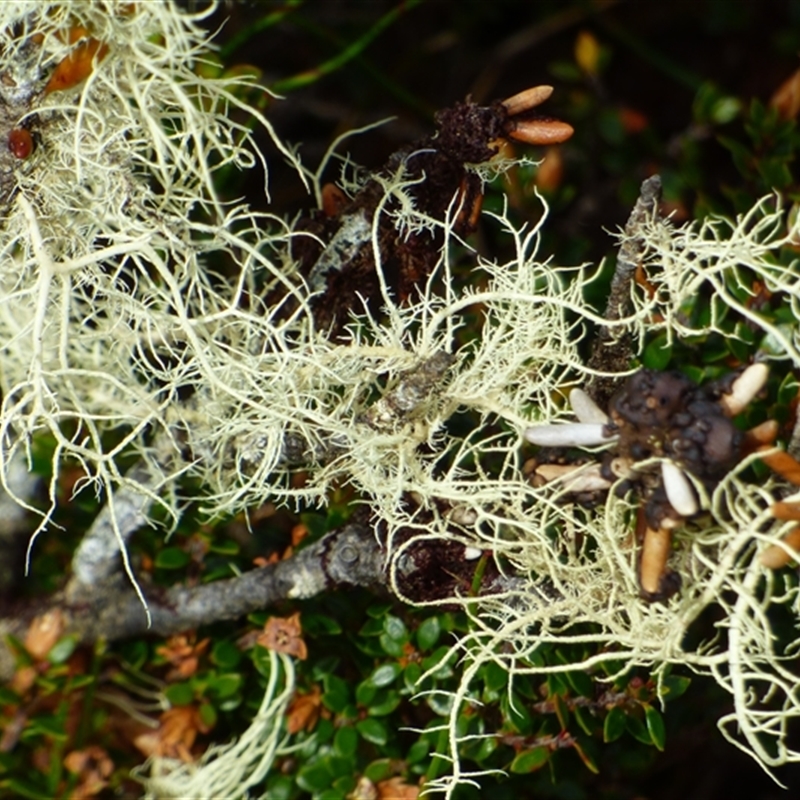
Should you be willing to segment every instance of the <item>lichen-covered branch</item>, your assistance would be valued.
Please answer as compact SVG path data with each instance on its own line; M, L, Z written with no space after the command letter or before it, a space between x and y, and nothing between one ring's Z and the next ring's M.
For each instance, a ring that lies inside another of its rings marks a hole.
M605 407L619 384L619 376L630 370L632 358L636 355L631 332L622 327L613 324L628 316L633 308L631 293L637 268L640 268L645 246L641 233L644 223L656 217L661 196L661 177L655 174L641 184L640 193L624 229L624 238L617 254L616 265L605 310L605 319L610 324L600 327L594 342L589 367L600 374L593 375L587 386L587 390L601 407Z

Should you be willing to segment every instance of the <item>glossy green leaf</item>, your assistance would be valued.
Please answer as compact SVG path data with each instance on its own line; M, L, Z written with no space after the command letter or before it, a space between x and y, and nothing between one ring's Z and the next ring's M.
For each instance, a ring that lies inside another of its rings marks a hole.
M329 635L340 635L342 632L342 626L334 619L326 615L318 614L303 614L303 632L308 635L312 636Z
M594 682L586 671L575 671L567 672L565 676L568 683L575 693L584 697L594 697Z
M597 720L585 707L575 706L572 711L573 715L581 728L588 736L593 736L595 732L599 727Z
M182 682L169 685L164 691L164 695L172 706L183 706L191 704L194 698L194 691L191 685L187 682Z
M364 624L359 631L359 636L361 637L378 636L382 634L384 630L383 619L369 619Z
M384 716L389 714L397 708L401 701L400 695L395 691L390 691L374 702L368 705L368 711L371 716Z
M664 370L669 363L672 353L672 346L668 344L666 334L661 334L647 344L642 357L642 362L645 367L656 370Z
M374 602L369 605L366 610L367 615L376 619L382 619L392 608L392 603L386 603Z
M426 619L421 623L416 633L416 638L419 649L423 651L429 650L435 646L441 633L441 624L437 615Z
M620 738L626 729L627 723L627 716L623 710L618 706L614 706L608 712L604 720L603 737L604 742L609 743L614 741Z
M8 797L25 798L27 800L53 800L52 793L44 786L41 787L28 779L20 779L16 777L10 777L0 782L0 787L10 789L13 794L4 795Z
M520 752L514 759L510 766L510 772L518 774L524 774L531 773L539 769L545 765L549 759L550 751L544 747L537 747L532 749Z
M228 538L224 539L220 538L210 543L209 552L230 557L238 555L240 551L240 546L234 539Z
M199 716L204 725L210 729L216 725L218 716L215 708L210 703L202 703L199 708Z
M392 760L387 758L383 758L372 761L365 769L364 774L371 782L376 783L385 780L391 777L394 771Z
M356 689L355 698L357 703L362 706L365 706L371 703L375 698L378 693L378 688L373 685L369 680L365 680L358 685Z
M652 737L642 721L633 715L628 715L626 719L626 728L633 737L642 743L648 745L653 745Z
M333 780L333 776L325 759L319 759L303 766L299 771L297 775L297 784L302 790L313 793L320 792L330 787Z
M429 743L427 741L420 739L412 744L407 753L405 759L408 764L411 765L415 764L425 759L429 755L430 747Z
M647 729L654 745L660 751L664 751L666 732L663 717L661 713L654 707L646 703L644 706Z
M241 660L242 654L238 647L230 641L224 640L220 640L215 643L212 649L210 657L213 663L226 671L236 669Z
M334 738L334 751L339 755L343 757L349 757L354 755L358 746L358 735L354 727L348 725L340 728L336 732Z
M404 653L404 646L408 641L409 636L408 631L403 620L396 616L392 615L387 615L383 620L383 631L379 639L382 649L389 655L396 657L401 657Z
M417 683L422 673L422 669L419 663L411 662L405 668L403 676L404 683L407 689L411 691L416 691L418 688Z
M668 702L677 698L684 694L691 684L691 678L682 676L669 675L663 679L661 686L661 696Z
M593 744L591 739L585 739L581 741L575 741L573 744L573 748L588 769L595 774L599 774L599 769L593 756L589 751Z
M236 673L229 673L211 678L208 683L208 691L215 697L221 700L231 696L238 692L243 683L243 679L241 675Z
M505 689L508 681L508 671L498 664L494 662L488 662L481 671L486 689L491 693L495 693Z
M356 723L356 729L361 736L367 741L373 744L381 746L385 744L388 740L388 734L386 726L383 722L378 719L370 717Z
M383 687L392 683L400 673L402 669L398 663L391 663L389 664L384 664L376 668L376 669L368 679L371 684L376 687Z
M327 708L335 713L342 713L346 707L352 700L348 684L339 677L332 675L327 675L323 681L325 689L322 698L322 702Z
M50 650L47 656L47 660L52 664L62 664L72 655L76 648L78 643L78 637L73 635L60 638L53 646Z
M178 547L171 546L165 548L158 553L155 558L155 567L162 569L179 569L184 567L190 562L190 555Z
M31 718L21 737L23 739L34 738L41 735L51 737L59 741L63 741L67 739L67 734L65 730L65 721L61 716L47 714L43 714Z
M346 800L347 792L336 787L332 787L319 792L314 795L314 800Z
M271 800L290 800L294 792L294 782L293 777L282 775L273 775L268 778L266 796Z

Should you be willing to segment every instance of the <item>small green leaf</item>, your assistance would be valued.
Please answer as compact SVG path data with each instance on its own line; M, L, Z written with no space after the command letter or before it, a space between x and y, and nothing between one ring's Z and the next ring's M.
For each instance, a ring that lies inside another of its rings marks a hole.
M378 689L368 680L363 681L357 686L355 696L356 702L360 705L365 706L371 703L377 695Z
M166 547L157 554L155 560L155 567L163 569L179 569L184 567L190 562L190 556L182 548L171 546L173 547Z
M549 759L550 751L544 747L537 747L530 750L526 750L521 752L515 757L510 766L510 772L517 774L526 774L531 773L539 769L545 765Z
M367 615L375 619L379 619L386 615L392 609L392 604L388 603L371 603L366 610Z
M313 793L320 792L330 787L333 780L333 776L329 770L327 763L323 760L320 760L304 765L299 771L297 775L297 784L302 790Z
M626 728L627 716L623 710L618 706L614 706L609 711L604 721L603 740L607 743L613 742L621 737Z
M295 789L293 777L282 775L271 775L267 784L267 791L265 796L272 800L290 800L294 794Z
M355 729L349 725L338 729L334 737L334 750L339 756L346 757L350 757L354 755L358 746L358 735Z
M170 685L163 691L166 698L172 706L182 706L189 705L194 700L194 692L192 687L187 681Z
M653 745L652 737L641 720L634 716L628 715L626 718L626 727L629 733L636 739L642 743L648 745Z
M382 633L384 628L382 619L371 619L366 621L359 631L359 637L378 636Z
M383 722L376 718L370 717L356 723L356 730L366 741L379 746L385 745L388 740L388 734L386 726Z
M594 697L594 683L590 676L585 671L573 671L567 672L565 676L572 689L579 695L585 697Z
M220 700L230 697L238 692L243 683L243 679L241 675L236 673L228 673L228 674L217 676L209 680L208 687L208 691Z
M398 707L401 701L400 695L395 691L390 691L378 701L368 705L368 711L371 716L375 717L388 715Z
M525 704L516 692L512 692L503 694L500 702L500 706L507 723L511 725L518 733L527 734L531 733L532 721L530 712Z
M403 677L405 686L411 691L415 691L417 688L417 683L422 673L422 669L419 663L411 662L405 668Z
M506 687L508 679L508 671L495 662L488 662L482 670L483 678L486 690L492 693L498 692Z
M62 664L71 656L77 646L78 640L77 636L72 635L63 637L56 642L50 650L47 656L47 660L52 664Z
M323 704L331 711L335 713L342 713L347 706L352 702L349 688L347 683L343 680L333 675L327 675L323 680L323 684L325 688L322 698Z
M204 725L208 727L209 729L215 727L217 720L217 713L214 707L208 703L202 703L199 708L199 716Z
M63 741L67 739L67 734L65 730L65 720L59 716L46 714L37 716L31 719L28 724L22 735L23 740L40 735L49 736L59 741Z
M336 620L328 616L319 614L303 614L303 633L313 636L328 635L340 635L342 632L342 627Z
M576 741L572 744L574 749L588 769L595 774L599 774L599 769L596 764L594 758L587 752L587 748L591 747L592 743L592 740L586 740L582 743Z
M662 370L666 368L669 363L672 353L672 346L667 342L667 338L665 334L661 334L646 345L642 358L642 362L645 367L656 370Z
M213 663L226 671L235 669L238 665L241 659L242 655L241 651L231 641L221 640L216 642L212 650L210 658Z
M668 702L679 697L685 693L691 684L691 679L683 676L678 676L670 675L663 679L661 687L661 696Z
M646 722L648 731L655 747L660 751L664 751L666 732L663 717L659 711L654 707L648 704L644 704Z
M32 800L52 800L52 792L47 791L46 787L39 788L28 780L23 780L15 777L11 777L2 781L0 786L11 789L14 795L7 795Z
M209 547L210 552L230 557L238 555L240 551L240 545L234 540L229 538L225 539L220 539L212 542Z
M416 635L417 643L420 650L425 651L429 650L435 646L441 633L441 624L438 616L426 618L417 629Z
M382 665L377 668L367 680L375 687L383 687L392 683L400 673L402 669L399 664L392 663Z
M391 777L394 771L391 759L385 758L372 761L365 769L364 774L369 780L375 783L385 780Z
M595 717L589 713L587 709L576 705L573 709L573 714L582 730L589 736L593 736L598 726Z
M426 741L421 739L412 744L407 753L405 760L410 765L420 762L428 756L430 749L430 744Z
M342 790L334 787L323 790L323 791L314 795L314 800L346 800L346 790Z

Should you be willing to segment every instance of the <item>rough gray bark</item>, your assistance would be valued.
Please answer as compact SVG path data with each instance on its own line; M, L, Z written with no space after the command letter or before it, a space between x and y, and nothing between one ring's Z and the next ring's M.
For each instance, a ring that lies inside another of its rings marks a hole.
M149 629L144 608L128 578L121 571L90 587L85 587L84 596L57 594L42 603L19 609L9 608L0 613L0 634L12 634L22 637L33 618L58 608L66 619L63 635L73 635L83 642L91 642L101 639L112 641L149 634L166 636L217 621L235 619L269 607L282 600L307 598L342 585L356 585L375 589L386 588L385 552L370 527L359 524L351 524L326 536L283 561L250 571L234 578L192 587L177 586L165 591L143 586L151 619ZM0 654L0 674L13 668L13 661L7 651Z
M645 221L657 215L662 189L660 176L654 175L644 181L640 189L640 194L625 226L626 239L620 247L604 316L610 322L619 321L631 312L631 286L644 252L643 242L637 235L639 229ZM595 341L588 366L593 370L612 375L594 375L585 388L601 408L607 408L608 402L619 386L620 378L613 377L613 373L623 373L629 370L634 355L630 335L615 325L601 328Z

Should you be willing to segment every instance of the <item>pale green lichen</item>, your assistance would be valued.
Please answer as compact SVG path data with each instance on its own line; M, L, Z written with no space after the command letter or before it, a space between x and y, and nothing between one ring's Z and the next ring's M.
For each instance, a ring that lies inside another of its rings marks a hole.
M565 417L565 391L588 377L577 346L584 323L605 324L583 301L591 270L557 266L537 256L540 225L517 228L504 212L493 218L514 252L503 264L467 251L454 232L455 204L441 220L417 213L404 167L383 178L385 199L370 224L375 254L381 213L392 213L399 234L439 229L445 240L435 275L445 292L436 295L432 277L413 304L398 306L384 287L384 319L354 318L350 343L335 343L314 328L309 291L288 254L292 228L280 219L220 202L213 184L218 169L265 163L235 111L244 110L271 132L267 119L243 104L229 80L205 78L194 67L205 58L207 36L195 18L166 3L0 3L0 73L29 64L29 86L12 108L37 117L42 144L17 173L0 235L0 336L3 342L0 472L5 490L14 492L9 470L37 437L54 442L50 503L39 530L47 526L56 501L56 479L66 463L83 466L87 486L113 497L115 487L137 488L119 472L118 456L139 454L156 477L139 491L177 518L183 502L174 482L187 474L204 487L203 504L211 517L274 501L324 504L331 488L349 482L385 524L394 550L394 587L402 595L396 564L411 544L395 538L400 528L489 550L522 580L495 598L450 598L470 611L473 631L454 645L465 666L443 727L449 732L451 772L427 786L451 794L458 782L475 779L459 763L458 715L481 665L493 660L514 675L597 668L603 661L661 669L674 663L711 676L733 696L734 712L719 722L723 732L766 767L800 759L784 732L800 712L790 661L800 641L778 652L768 614L773 605L798 610L797 582L759 567L757 552L785 531L767 512L780 483L746 484L735 470L704 501L711 514L677 532L676 566L684 576L684 590L665 606L639 601L629 502L612 498L597 510L578 513L561 487L533 488L521 470L521 430L532 421ZM675 339L708 334L719 320L692 327L683 311L704 286L711 287L714 308L732 307L764 335L763 350L800 367L799 327L775 324L747 305L743 266L798 312L799 274L771 255L791 239L780 234L782 218L764 201L732 226L718 220L681 228L653 219L643 231L654 294L634 291L631 316L613 323L640 342L659 327ZM63 31L78 24L109 47L86 81L67 91L41 94L46 75L71 50ZM406 415L379 400L442 352L451 357L436 386ZM261 777L264 764L234 747L213 753L195 775L180 766L174 780L195 781L221 762ZM594 653L578 663L533 668L535 650L545 644L591 644ZM719 639L685 650L685 632L712 603L725 611ZM292 441L308 456L308 482L293 485L286 455ZM256 719L252 741L275 745L284 692L269 724ZM456 251L473 261L475 285L459 286L451 262ZM469 434L455 435L445 423L464 410L477 420ZM280 294L293 299L281 310L257 298ZM462 345L459 331L469 325L481 335ZM461 523L437 512L440 503L458 510ZM305 174L320 199L321 170ZM345 189L356 192L360 180L346 169ZM224 275L210 272L211 264L225 263ZM408 508L413 495L426 515ZM272 136L283 157L294 156Z

